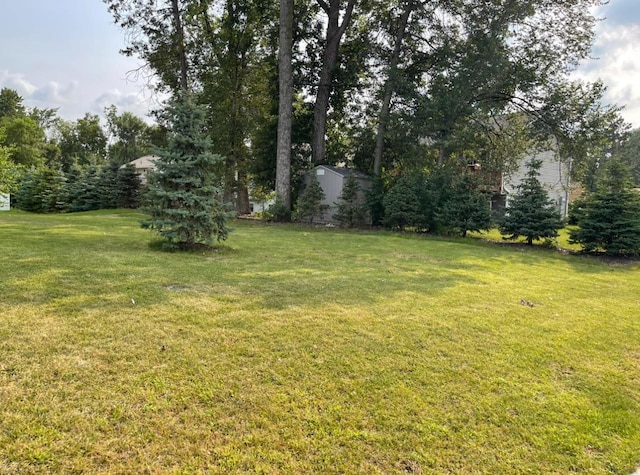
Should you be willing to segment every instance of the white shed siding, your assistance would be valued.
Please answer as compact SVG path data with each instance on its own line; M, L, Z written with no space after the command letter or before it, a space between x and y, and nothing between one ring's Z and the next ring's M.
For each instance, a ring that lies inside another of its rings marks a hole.
M553 151L545 151L528 157L521 161L517 171L509 175L505 175L503 181L503 188L506 193L507 205L509 201L509 196L517 192L517 187L524 179L527 173L527 166L531 159L543 160L540 170L539 180L547 192L550 199L555 202L562 217L566 217L568 210L568 200L570 188L570 183L568 166L557 158Z

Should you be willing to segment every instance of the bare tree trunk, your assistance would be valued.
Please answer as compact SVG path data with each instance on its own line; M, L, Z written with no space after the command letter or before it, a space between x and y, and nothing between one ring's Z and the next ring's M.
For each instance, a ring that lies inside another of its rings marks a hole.
M178 51L180 62L180 88L185 94L188 90L187 61L184 40L184 32L180 16L178 0L172 0L172 11Z
M442 167L444 165L445 157L445 148L444 144L441 144L439 147L439 152L437 165L438 167Z
M386 128L390 112L390 105L393 93L395 76L397 72L397 67L409 17L414 8L413 0L409 0L406 4L405 9L401 15L400 22L396 36L394 48L390 60L388 77L385 86L385 91L380 112L374 154L374 162L373 169L374 175L379 176L381 172L381 168Z
M341 39L350 22L356 0L349 0L341 24L339 20L340 12L340 0L329 0L329 5L323 0L316 0L328 16L326 40L314 109L312 148L312 159L315 164L322 163L325 159L325 152L326 146L325 139L327 124L327 116L329 105L329 100L334 72L338 61L338 53Z
M278 56L279 68L279 104L277 140L276 185L276 196L280 198L287 209L291 210L291 151L292 117L293 86L292 67L293 27L293 0L280 0L279 50Z

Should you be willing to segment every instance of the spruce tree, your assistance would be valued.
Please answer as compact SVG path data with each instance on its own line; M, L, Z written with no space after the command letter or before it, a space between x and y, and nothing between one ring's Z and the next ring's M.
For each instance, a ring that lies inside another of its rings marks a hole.
M558 237L557 231L563 226L557 206L549 199L548 195L539 180L540 169L543 161L532 159L528 164L528 170L525 178L521 184L517 186L517 192L508 204L505 216L500 226L500 232L504 235L504 239L514 240L522 236L526 238L527 244L532 245L533 240Z
M146 196L147 204L144 210L150 217L141 223L142 227L156 231L165 241L165 247L192 249L202 245L209 246L215 241L225 240L228 235L227 221L231 215L227 208L218 198L220 183L216 171L223 157L210 153L211 141L205 132L206 112L204 108L194 103L192 98L185 97L172 102L166 111L171 128L171 135L167 147L158 151L157 171L149 175L149 188Z
M361 189L354 175L350 174L346 180L339 198L340 202L336 203L337 211L333 217L339 222L349 227L361 226L365 223L367 215L367 206L362 202L360 194Z
M407 175L398 180L385 196L383 202L385 211L384 226L403 230L408 226L419 226L424 221L424 217L421 211L421 206L419 194L414 177Z
M640 254L640 193L631 188L631 175L629 169L619 161L612 161L607 166L604 177L594 193L589 195L582 201L579 213L574 213L578 227L570 232L570 242L580 244L585 252L604 251L608 254L618 256Z
M325 194L316 177L315 173L310 173L310 181L298 198L296 204L296 211L295 215L297 219L306 221L311 225L316 217L323 218L324 212L328 209L328 205L323 205L321 201L325 199Z
M140 203L141 180L135 168L132 164L128 164L118 170L116 178L115 193L117 203L117 207L135 209L139 207Z
M468 231L478 231L491 229L491 214L488 197L478 189L476 179L469 173L465 173L465 175L454 185L448 198L437 213L437 218L441 227L451 230L465 237Z

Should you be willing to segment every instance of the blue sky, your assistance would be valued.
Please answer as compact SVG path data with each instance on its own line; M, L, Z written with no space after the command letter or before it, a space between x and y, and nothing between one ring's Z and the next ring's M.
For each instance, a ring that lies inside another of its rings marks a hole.
M0 18L0 86L15 89L23 96L28 106L59 107L59 115L68 120L75 120L88 112L101 114L106 106L114 103L120 111L128 110L144 118L154 103L153 98L144 89L144 80L127 80L128 72L138 68L139 63L136 59L124 57L118 53L125 43L125 35L113 22L105 4L98 0L3 0ZM608 87L607 101L626 106L622 116L635 127L640 127L640 0L611 0L609 4L599 9L598 14L607 18L598 25L598 36L593 51L594 60L587 61L576 73L576 77L591 81L601 78Z

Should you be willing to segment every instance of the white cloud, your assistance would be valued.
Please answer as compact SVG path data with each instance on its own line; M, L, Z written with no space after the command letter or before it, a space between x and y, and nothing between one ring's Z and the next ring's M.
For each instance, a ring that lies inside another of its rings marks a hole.
M38 86L26 78L23 74L17 73L12 73L6 70L0 71L0 87L6 87L15 90L22 96L26 103L33 102L39 105L43 104L47 107L61 105L70 101L73 97L78 85L78 81L72 80L64 86L54 81L50 81L42 86Z
M0 72L0 87L4 88L4 87L15 90L23 97L27 97L34 93L38 89L35 85L28 81L20 74L11 73L5 69Z
M636 127L640 127L640 83L637 79L640 74L640 25L608 25L605 21L599 29L597 39L593 49L593 55L597 58L584 63L576 72L576 76L580 79L592 82L599 79L607 86L605 99L608 103L626 107L621 114L625 119Z
M123 92L117 89L114 89L102 94L92 101L91 108L91 112L99 114L103 114L105 108L115 104L120 114L125 111L130 112L148 121L151 121L147 116L149 111L158 105L157 101L154 97L146 95L142 92L137 93L133 92Z

